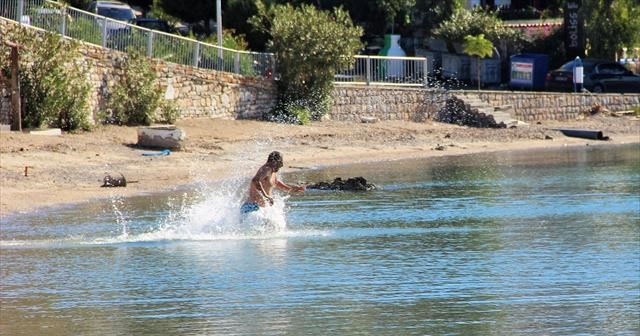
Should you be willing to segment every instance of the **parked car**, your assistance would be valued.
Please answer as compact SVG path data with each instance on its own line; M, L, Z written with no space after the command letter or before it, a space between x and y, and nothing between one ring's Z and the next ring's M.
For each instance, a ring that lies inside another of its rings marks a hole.
M583 66L583 88L591 92L601 93L606 92L623 93L628 92L640 93L640 75L637 75L618 63L611 61L592 59L587 58L582 60ZM573 79L574 59L564 64L560 67L547 73L545 83L547 90L556 91L574 91Z
M153 30L165 32L170 33L174 33L175 31L167 21L155 18L137 18L135 22L136 25Z
M89 11L112 19L129 23L134 23L136 16L132 8L127 4L122 2L109 0L107 1L94 1L89 5L88 10ZM114 30L126 28L126 25L113 22L107 22L107 30Z

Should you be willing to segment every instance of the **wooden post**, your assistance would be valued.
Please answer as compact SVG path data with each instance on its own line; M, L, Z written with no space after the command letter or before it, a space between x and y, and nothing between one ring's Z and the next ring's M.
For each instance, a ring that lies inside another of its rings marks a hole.
M10 42L6 42L7 45L11 47L11 76L10 81L11 97L12 107L11 130L18 131L22 131L21 118L21 106L19 78L19 55L18 51L19 47L18 45Z

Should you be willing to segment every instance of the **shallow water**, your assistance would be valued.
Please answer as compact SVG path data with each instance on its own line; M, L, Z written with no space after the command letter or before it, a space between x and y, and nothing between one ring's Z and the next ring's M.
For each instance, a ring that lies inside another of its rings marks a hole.
M336 167L284 176L287 181L315 182L336 177L364 176L381 189L366 193L308 191L305 195L279 199L274 209L242 219L238 214L243 188L239 179L170 194L104 201L2 219L0 235L0 335L157 335L161 334L184 335L446 335L638 335L640 331L640 146L624 146L478 155Z

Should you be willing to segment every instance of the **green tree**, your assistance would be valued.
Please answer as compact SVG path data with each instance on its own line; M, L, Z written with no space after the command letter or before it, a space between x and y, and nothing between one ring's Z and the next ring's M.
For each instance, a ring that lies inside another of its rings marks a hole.
M258 6L258 15L250 20L255 27L268 33L270 37L268 47L275 55L277 63L276 67L280 76L278 83L279 102L271 115L272 120L300 123L309 117L316 121L330 109L330 98L335 72L352 65L354 54L363 47L360 39L363 29L354 25L347 12L338 7L331 12L318 10L310 5L302 5L297 8L289 4L268 6L259 1Z
M383 13L386 20L387 26L390 26L392 35L394 32L394 28L397 23L401 25L405 25L409 23L411 19L411 13L416 3L416 0L375 0L375 6Z
M229 0L224 3L223 14L224 12L223 23L224 29L232 29L239 35L245 36L247 43L251 50L265 50L266 44L268 37L265 33L255 30L248 19L257 14L257 8L255 0Z
M442 22L433 32L436 36L449 41L462 43L467 35L476 36L480 34L484 34L485 38L496 44L501 41L507 41L519 43L521 38L520 34L513 29L504 27L501 20L493 13L486 12L481 9L468 10L466 9L457 9L450 18Z
M480 58L489 57L493 54L493 45L490 40L485 39L484 34L480 34L477 36L473 36L469 35L465 36L464 41L465 41L463 46L464 52L472 56L477 56L477 72L478 90L482 89L481 88L481 65Z
M462 0L417 0L415 8L416 9L416 13L420 18L421 25L426 31L430 31L438 26L442 22L452 16L454 12L462 8L463 4Z
M56 127L69 131L80 129L88 130L90 126L87 110L91 88L86 75L90 64L83 60L78 50L78 44L68 40L63 40L59 34L44 32L36 33L33 29L19 28L8 32L7 40L16 42L24 47L20 49L20 73L19 78L24 111L22 125L27 128ZM4 53L0 53L0 70L7 74L9 70L9 60L5 57Z
M638 0L584 0L582 10L583 17L585 18L585 35L587 39L587 47L589 56L599 58L613 59L617 51L619 54L623 47L636 47L640 46L640 5Z

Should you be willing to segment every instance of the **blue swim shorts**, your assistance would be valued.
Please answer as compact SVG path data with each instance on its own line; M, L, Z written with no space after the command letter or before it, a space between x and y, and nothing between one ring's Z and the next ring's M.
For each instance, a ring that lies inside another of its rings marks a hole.
M246 202L241 206L240 210L242 214L245 214L253 212L260 210L258 209L260 208L258 204L253 202Z

